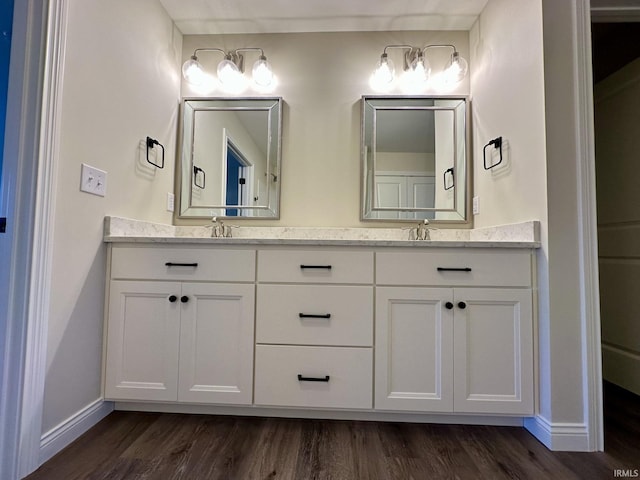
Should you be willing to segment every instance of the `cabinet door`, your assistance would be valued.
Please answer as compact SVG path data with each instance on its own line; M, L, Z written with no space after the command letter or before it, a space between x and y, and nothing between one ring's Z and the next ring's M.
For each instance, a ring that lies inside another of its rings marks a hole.
M109 314L108 320L105 395L109 399L172 401L177 400L178 364L178 353L180 326L180 282L112 281L110 285ZM175 296L175 300L171 303L170 296Z
M254 306L255 288L253 284L208 284L184 283L181 295L188 297L188 301L182 304L182 312L180 342L180 374L178 400L187 402L234 404L252 404L254 325Z
M449 289L440 289L397 287L376 288L375 386L375 409L392 410L450 412L453 408L453 351L453 311L445 307L446 302L452 302L453 291Z
M454 406L456 412L514 414L533 414L533 354L532 299L530 290L488 289L455 289L454 358Z

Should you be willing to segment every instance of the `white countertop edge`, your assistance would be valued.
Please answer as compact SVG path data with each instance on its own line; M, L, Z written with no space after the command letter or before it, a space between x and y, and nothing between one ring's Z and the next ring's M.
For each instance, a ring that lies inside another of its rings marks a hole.
M210 238L210 229L205 226L184 227L149 222L118 217L106 216L104 220L104 241L110 243L212 244L237 245L320 245L339 246L343 245L362 246L422 247L525 248L538 248L542 245L539 240L539 222L534 220L512 224L474 229L431 229L431 240L423 241L406 240L408 224L396 228L324 227L266 227L244 226L232 231L234 238Z
M232 238L182 237L120 236L109 236L104 238L104 242L114 243L176 244L262 245L291 245L324 246L364 246L387 247L402 247L433 248L442 247L487 248L540 248L540 242L516 241L422 241L394 240L356 240L334 239L304 239Z

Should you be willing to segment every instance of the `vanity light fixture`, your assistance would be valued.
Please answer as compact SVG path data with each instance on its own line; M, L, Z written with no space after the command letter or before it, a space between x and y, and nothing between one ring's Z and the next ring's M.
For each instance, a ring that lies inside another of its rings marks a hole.
M198 60L198 52L220 52L224 57L217 67L217 77L224 89L231 90L237 90L241 88L246 81L244 74L244 56L239 52L248 52L252 51L259 52L259 56L252 68L252 80L259 87L265 88L271 86L274 80L274 76L263 50L255 47L247 47L226 52L218 48L200 48L196 49L191 57L183 65L182 69L183 77L191 84L195 86L199 86L206 82L211 76L206 74Z
M406 80L412 84L423 85L431 78L431 66L426 57L427 50L437 48L447 48L452 50L451 56L445 68L441 73L442 81L448 84L455 84L464 79L468 70L468 63L459 53L454 45L448 44L433 44L421 48L408 45L386 45L370 81L374 87L381 89L390 88L395 79L395 70L393 62L389 57L387 51L391 49L398 49L403 50L403 69Z

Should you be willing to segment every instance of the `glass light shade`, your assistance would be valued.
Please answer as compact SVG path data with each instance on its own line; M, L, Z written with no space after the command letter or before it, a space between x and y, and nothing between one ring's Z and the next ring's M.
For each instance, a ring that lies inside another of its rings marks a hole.
M193 56L183 64L182 68L182 72L183 76L190 84L195 85L200 85L204 82L205 74L200 63L198 62L196 57Z
M388 58L387 54L383 54L374 73L374 77L376 82L382 84L389 84L394 80L395 72L393 61Z
M266 87L270 86L273 80L273 73L270 65L267 61L266 56L260 56L260 58L254 63L252 71L252 76L253 80L257 85L261 86Z
M219 80L223 85L230 86L238 82L240 77L242 77L242 74L236 64L232 60L226 59L219 63L217 70L217 75Z
M463 80L466 75L468 68L468 63L464 58L460 56L458 52L454 52L451 57L449 64L448 64L444 73L445 81L448 83L457 83Z
M429 78L431 74L431 67L428 61L427 61L422 54L421 56L416 56L410 66L410 70L413 81L418 82L426 82Z

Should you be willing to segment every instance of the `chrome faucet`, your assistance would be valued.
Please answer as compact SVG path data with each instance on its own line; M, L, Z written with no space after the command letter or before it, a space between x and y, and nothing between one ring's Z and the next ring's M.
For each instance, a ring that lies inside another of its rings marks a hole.
M232 228L239 228L234 225L225 225L223 221L218 219L216 216L213 216L211 222L212 220L212 228L211 237L216 238L232 238Z
M430 240L430 229L428 226L430 222L426 219L422 220L416 227L410 227L405 229L409 231L409 240L413 241L416 240Z
M415 232L415 239L418 240L430 240L430 234L429 229L427 226L429 225L429 221L425 218L422 223L421 221L417 226Z
M211 236L215 238L225 237L226 235L226 231L227 227L225 226L223 221L218 219L216 216L213 216L211 222L212 220L212 229Z

